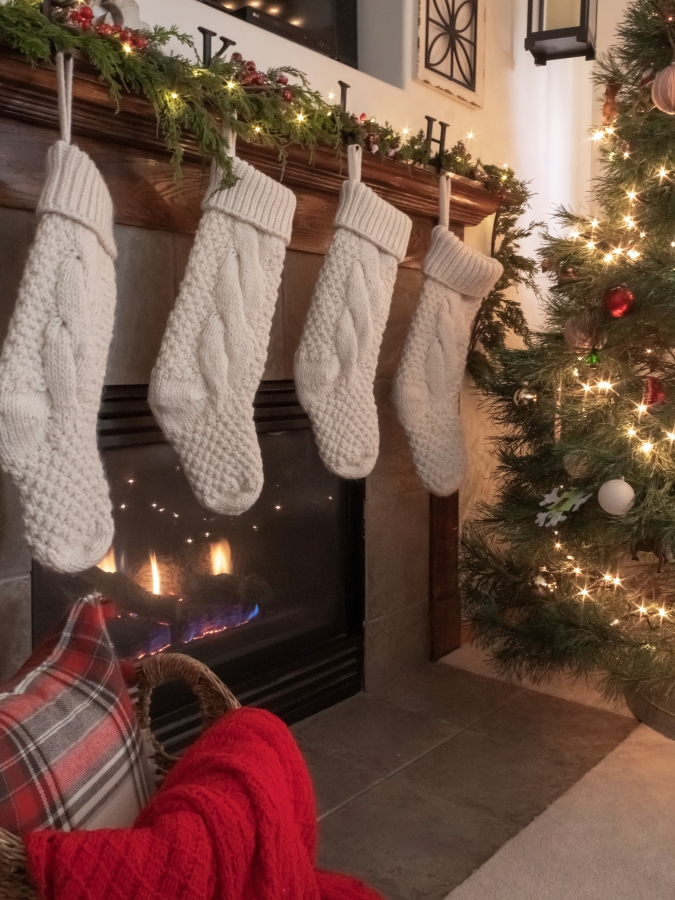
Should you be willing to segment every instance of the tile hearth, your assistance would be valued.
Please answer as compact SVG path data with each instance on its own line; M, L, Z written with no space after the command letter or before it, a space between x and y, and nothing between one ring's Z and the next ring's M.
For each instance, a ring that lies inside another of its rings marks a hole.
M441 900L624 740L637 725L632 719L534 692L440 664L430 665L394 680L372 692L355 697L292 727L314 777L320 815L320 863L327 868L350 872L372 884L390 900Z

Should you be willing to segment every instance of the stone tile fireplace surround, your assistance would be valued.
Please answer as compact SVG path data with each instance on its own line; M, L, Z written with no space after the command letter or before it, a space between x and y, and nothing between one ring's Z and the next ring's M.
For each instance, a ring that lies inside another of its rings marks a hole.
M364 179L387 198L387 178L396 183L392 201L414 217L410 256L400 268L379 360L375 389L381 433L380 457L366 484L365 519L366 550L365 687L371 690L429 660L431 622L435 633L448 631L448 585L457 536L449 505L435 508L416 475L406 439L391 402L391 386L422 283L420 266L434 223L434 176L421 174L418 184L397 169L364 160ZM108 385L147 384L189 255L205 170L189 154L183 195L172 186L166 157L149 124L141 138L132 137L138 130L139 100L132 100L134 115L124 122L125 105L114 123L123 137L116 148L109 121L92 129L91 117L78 119L78 110L95 98L101 120L110 118L110 103L87 72L75 89L74 139L95 158L111 188L116 209L118 304L106 379ZM24 64L0 54L0 68L7 78L0 89L0 163L7 174L0 185L0 341L4 339L35 226L34 208L41 181L43 158L54 133L53 72L40 70L24 83ZM342 173L332 154L310 169L305 155L294 154L287 170L287 181L298 194L298 214L274 318L264 379L274 381L292 378L293 361L327 243ZM16 491L4 474L0 483L0 678L9 674L30 653L30 554L22 536L21 516ZM457 234L495 209L477 184L460 184L452 218ZM245 148L246 157L271 173L280 169L274 152ZM38 116L29 104L45 106ZM26 95L17 106L17 91Z

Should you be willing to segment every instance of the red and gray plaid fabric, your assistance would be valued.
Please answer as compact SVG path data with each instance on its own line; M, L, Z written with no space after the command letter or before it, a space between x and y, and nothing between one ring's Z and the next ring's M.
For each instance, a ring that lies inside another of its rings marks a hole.
M17 674L0 689L0 826L18 835L45 828L65 830L130 826L150 796L151 775L136 716L95 595L81 599L73 606L62 631L41 645Z

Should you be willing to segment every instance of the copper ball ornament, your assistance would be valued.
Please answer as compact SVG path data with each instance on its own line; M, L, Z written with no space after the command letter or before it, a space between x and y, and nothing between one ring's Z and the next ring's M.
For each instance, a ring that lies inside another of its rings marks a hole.
M591 460L588 454L582 451L571 451L563 457L563 465L566 472L573 478L582 478L588 476L592 470Z
M622 318L629 314L633 309L635 305L635 297L632 291L628 287L619 285L609 288L605 293L603 299L603 304L605 311L615 318Z
M652 99L656 107L663 112L669 115L675 115L675 60L671 65L657 74L652 85Z

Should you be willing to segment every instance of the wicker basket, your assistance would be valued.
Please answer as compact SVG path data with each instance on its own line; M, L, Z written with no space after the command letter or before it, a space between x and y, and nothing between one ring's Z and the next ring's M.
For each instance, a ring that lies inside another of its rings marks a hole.
M188 656L181 654L162 654L139 661L136 670L138 690L136 705L141 728L150 729L149 713L152 690L164 682L177 679L183 680L192 690L198 699L204 730L224 714L241 706L229 690L206 665ZM0 900L39 900L37 892L29 880L23 841L16 836L0 828ZM153 736L154 758L160 771L166 775L178 759L168 754Z

